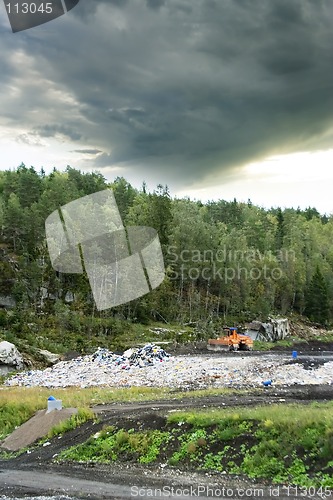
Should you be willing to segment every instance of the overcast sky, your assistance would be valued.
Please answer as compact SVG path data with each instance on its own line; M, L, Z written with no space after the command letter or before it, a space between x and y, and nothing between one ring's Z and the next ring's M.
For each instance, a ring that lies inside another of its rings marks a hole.
M333 0L80 0L79 4L67 14L41 26L12 34L3 2L0 6L0 32L1 42L0 65L0 169L14 168L22 162L29 166L64 169L68 164L83 170L99 170L110 180L122 175L138 188L144 179L151 189L158 183L168 184L173 195L187 195L200 199L247 199L264 206L315 206L323 212L333 213L333 70Z

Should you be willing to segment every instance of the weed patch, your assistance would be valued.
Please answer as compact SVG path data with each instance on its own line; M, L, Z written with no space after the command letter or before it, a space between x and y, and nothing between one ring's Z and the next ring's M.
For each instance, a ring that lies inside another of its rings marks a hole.
M81 425L87 421L96 419L94 412L88 408L79 408L77 414L73 415L68 419L61 422L55 426L50 430L48 434L48 438L50 439L55 436L60 435L64 433L74 429Z
M106 463L112 462L119 459L125 461L135 461L139 463L146 464L156 461L160 453L162 445L166 446L169 439L169 433L156 430L149 432L135 432L132 430L126 431L123 429L116 429L113 427L109 427L92 437L85 443L76 447L73 447L63 452L58 458L62 460L87 461L92 461Z

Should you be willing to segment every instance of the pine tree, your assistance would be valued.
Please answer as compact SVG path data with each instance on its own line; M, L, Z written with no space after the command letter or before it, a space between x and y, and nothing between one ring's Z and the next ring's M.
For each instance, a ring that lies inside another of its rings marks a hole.
M318 266L312 278L307 290L306 295L306 304L305 313L311 320L322 324L326 324L329 318L329 310L328 287L326 282Z
M285 234L284 219L284 217L282 211L280 207L278 207L276 217L277 217L277 221L276 240L276 249L278 250L282 248L283 246L283 242Z

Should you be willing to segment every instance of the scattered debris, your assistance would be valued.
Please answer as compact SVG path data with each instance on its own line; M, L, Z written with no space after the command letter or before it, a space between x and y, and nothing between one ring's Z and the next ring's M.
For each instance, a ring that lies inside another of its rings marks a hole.
M149 331L158 335L161 334L165 334L174 333L174 330L168 329L169 328L153 327L155 328L150 328Z

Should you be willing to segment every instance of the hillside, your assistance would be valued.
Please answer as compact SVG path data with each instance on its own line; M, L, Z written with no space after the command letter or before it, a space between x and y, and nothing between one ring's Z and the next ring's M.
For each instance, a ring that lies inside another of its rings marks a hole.
M88 352L100 345L119 350L139 341L160 340L181 343L192 341L202 341L215 334L225 325L242 325L255 319L266 321L269 316L278 315L307 318L324 329L330 326L333 316L333 217L320 214L314 207L304 210L274 208L264 209L253 204L222 200L203 203L186 199L172 199L167 187L159 186L149 193L144 183L141 190L136 190L123 178L117 178L110 184L98 173L83 173L70 167L64 172L54 171L48 175L22 165L15 170L0 172L0 337L14 343L27 352L34 347L60 353L69 351ZM113 190L124 226L149 226L157 230L162 247L166 276L159 287L138 299L104 311L98 311L95 306L86 274L68 274L55 272L51 265L45 235L45 220L52 212L68 202L105 189ZM158 334L149 332L151 324L167 332ZM293 332L298 338L306 328L301 327Z

